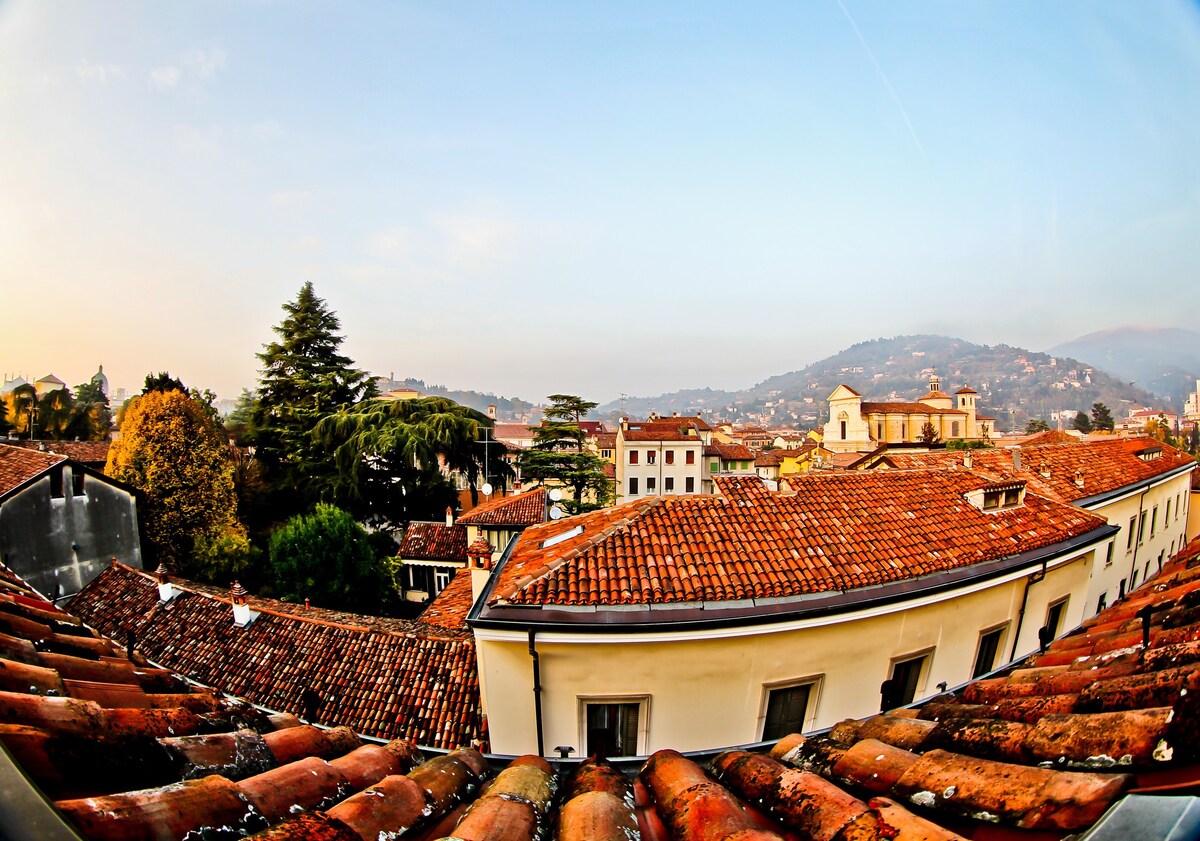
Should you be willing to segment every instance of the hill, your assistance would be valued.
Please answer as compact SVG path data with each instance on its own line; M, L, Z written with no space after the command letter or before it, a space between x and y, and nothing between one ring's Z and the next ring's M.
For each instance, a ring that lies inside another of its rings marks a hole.
M1006 345L987 346L945 336L913 335L862 342L800 370L774 376L742 391L689 390L607 404L598 410L607 418L620 414L622 406L631 417L644 416L650 412L700 413L711 419L811 427L826 420L826 398L840 382L852 386L869 400L915 400L927 391L930 374L940 375L943 391L952 392L967 385L979 392L980 413L997 417L1000 431L1022 426L1030 418L1050 419L1052 412L1088 411L1094 402L1103 402L1118 416L1129 403L1154 403L1153 394L1070 357L1053 356Z
M1074 357L1101 368L1128 382L1133 382L1180 409L1200 376L1200 332L1176 328L1154 328L1122 327L1092 333L1055 346L1048 352Z
M518 398L508 398L494 394L462 389L453 389L437 384L427 384L421 379L407 378L400 381L391 381L386 390L398 388L411 388L430 396L446 397L480 412L485 412L488 406L494 404L497 408L497 414L500 419L512 419L525 417L538 406Z

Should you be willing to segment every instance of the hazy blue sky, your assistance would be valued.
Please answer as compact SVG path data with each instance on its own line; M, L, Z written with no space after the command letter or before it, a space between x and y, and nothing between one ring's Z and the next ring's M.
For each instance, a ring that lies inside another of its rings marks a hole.
M257 380L257 352L305 279L341 315L346 351L365 369L533 399L564 389L598 400L695 386L738 387L805 365L862 339L926 331L1042 349L1084 333L1123 324L1195 327L1200 305L1200 6L1181 2L994 2L567 3L51 2L6 0L0 13L0 372L55 373L74 385L103 362L114 384L134 389L152 368L231 396Z

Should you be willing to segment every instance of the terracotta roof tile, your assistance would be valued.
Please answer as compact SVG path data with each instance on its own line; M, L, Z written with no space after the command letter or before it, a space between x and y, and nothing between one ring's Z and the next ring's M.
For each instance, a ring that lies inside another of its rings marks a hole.
M471 577L471 569L459 569L450 582L426 608L422 613L420 618L424 623L454 630L466 630L465 620L473 604Z
M43 449L47 452L63 456L81 463L96 465L102 465L106 464L110 441L24 441L19 445L28 449Z
M964 471L926 470L809 475L796 482L793 496L739 492L730 484L734 497L666 497L639 501L526 530L499 575L491 603L589 605L623 605L778 597L857 588L967 566L1048 545L1089 532L1105 523L1100 517L1027 492L1023 506L986 514L965 501L966 492L986 486L987 481ZM547 538L578 526L582 533L546 548L540 546Z
M467 546L467 532L465 527L458 523L451 525L435 522L412 522L406 528L398 552L400 558L411 559L465 561Z
M756 456L755 452L741 444L731 444L713 443L704 446L704 456L717 456L724 460L754 460Z
M546 518L546 491L543 487L510 496L500 497L481 504L459 518L458 523L462 525L507 526L526 526L544 522Z
M65 456L29 449L0 444L0 497L4 496L45 472L55 465L65 460Z
M957 414L966 415L964 411L956 409L944 409L932 407L923 403L898 401L890 402L871 402L863 401L861 405L861 411L864 415L877 413L882 414L892 413L905 414Z

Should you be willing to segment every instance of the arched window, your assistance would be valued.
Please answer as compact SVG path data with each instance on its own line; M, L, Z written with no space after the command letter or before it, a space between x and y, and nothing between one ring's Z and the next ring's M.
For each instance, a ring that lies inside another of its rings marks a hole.
M951 437L956 438L960 437L960 425L959 421L953 421L951 428Z

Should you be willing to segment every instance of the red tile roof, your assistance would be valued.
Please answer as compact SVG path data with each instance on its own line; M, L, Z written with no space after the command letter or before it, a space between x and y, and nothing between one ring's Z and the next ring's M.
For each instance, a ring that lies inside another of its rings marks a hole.
M49 633L45 612L106 649L106 660L50 652L44 635L0 637L0 677L14 669L15 684L0 688L0 742L67 820L89 839L238 836L261 829L260 841L335 839L346 841L387 837L533 839L551 824L562 841L730 837L750 841L810 838L911 839L1055 838L1084 833L1126 792L1188 796L1200 778L1200 741L1195 728L1200 677L1200 541L1191 543L1156 577L1025 664L906 709L839 724L825 734L786 736L764 754L729 749L705 764L667 749L652 756L632 782L609 765L588 760L560 777L542 757L492 758L499 775L478 751L462 750L426 761L410 743L366 744L345 727L324 731L185 684L82 628L6 575L0 576L19 597L0 598L0 617L22 618L27 632ZM15 784L7 788L0 829L8 837L37 837L43 802ZM30 677L67 690L56 697L21 682ZM1134 822L1144 837L1167 838L1167 831ZM83 700L72 692L93 692L107 678L100 701ZM152 706L115 706L143 698Z
M1194 460L1185 453L1147 437L1093 441L1073 440L1069 443L971 450L972 472L995 479L1015 476L1026 480L1029 488L1040 495L1072 503L1158 477L1195 464ZM947 450L920 454L888 453L888 459L897 468L922 468L962 465L964 452ZM1021 469L1014 474L1013 466L1014 453L1020 453ZM1148 461L1138 457L1158 450L1160 456ZM1082 473L1082 488L1076 482L1076 472ZM1043 476L1043 467L1050 477Z
M617 433L599 433L594 436L595 444L599 449L615 449Z
M987 485L987 480L964 471L925 470L810 475L796 481L794 496L767 495L750 498L694 497L649 498L527 530L499 574L490 604L626 605L778 597L858 588L967 566L1050 545L1103 527L1105 520L1076 508L1027 493L1024 506L986 514L965 501L964 494ZM579 526L582 534L544 549L539 547L545 539Z
M39 449L44 447L46 451L58 454L81 463L96 465L102 465L106 462L110 445L110 441L22 441L20 445L28 449Z
M4 496L45 472L55 465L65 460L64 456L2 444L0 444L0 496Z
M523 440L533 438L538 427L524 424L514 423L495 423L492 428L492 439L501 441L510 440Z
M1021 442L1021 446L1036 446L1048 444L1067 444L1078 443L1080 439L1065 432L1058 430L1048 430L1035 435Z
M451 525L434 522L411 522L405 530L398 553L399 557L404 559L466 561L467 539L466 527L458 523Z
M717 456L724 460L754 460L756 456L755 452L741 444L712 443L704 446L704 456Z
M528 526L546 521L546 491L543 487L535 489L511 496L500 497L481 504L459 518L458 523L462 525L493 526Z
M956 409L947 409L935 408L919 402L864 402L860 404L862 414L886 414L890 413L903 414L937 414L946 415L953 414L966 415L964 411Z
M686 427L655 426L647 429L628 428L624 431L622 437L627 441L645 442L650 441L685 441L700 442L699 438Z
M328 612L251 598L251 608L262 613L247 629L235 628L228 599L203 594L190 585L177 585L184 591L166 606L159 605L156 583L150 575L115 563L81 591L72 603L72 610L101 632L120 638L132 630L139 649L152 659L198 681L271 708L299 712L305 684L323 696L320 722L350 726L361 733L382 738L405 738L420 744L444 748L467 745L482 737L483 727L473 638L466 634L424 624Z
M447 587L440 592L421 614L421 621L428 624L453 630L466 630L465 620L473 604L471 570L463 568L457 571Z

